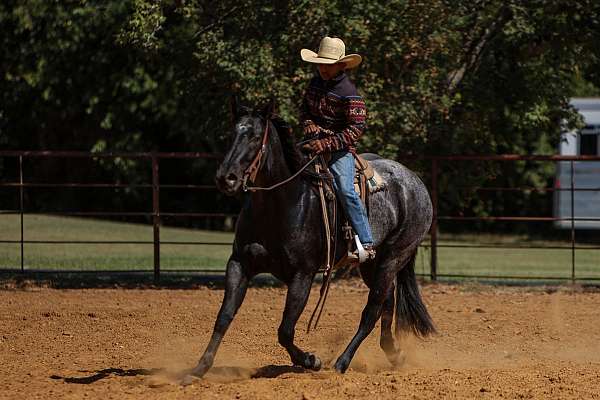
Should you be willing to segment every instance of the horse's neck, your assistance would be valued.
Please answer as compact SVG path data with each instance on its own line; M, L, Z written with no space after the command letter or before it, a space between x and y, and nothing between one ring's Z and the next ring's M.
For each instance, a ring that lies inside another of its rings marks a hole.
M300 176L291 180L280 187L273 190L265 191L259 191L252 193L252 207L255 213L259 214L263 214L266 208L267 210L281 209L283 213L293 212L294 204L301 195L307 191L306 184ZM255 185L261 187L269 187L285 181L291 178L292 174L286 161L282 146L278 134L272 125L272 129L265 153L263 164L257 176Z
M280 140L274 126L272 125L264 156L263 164L257 176L256 184L257 186L268 187L283 181L291 176L291 173L287 164L285 158Z

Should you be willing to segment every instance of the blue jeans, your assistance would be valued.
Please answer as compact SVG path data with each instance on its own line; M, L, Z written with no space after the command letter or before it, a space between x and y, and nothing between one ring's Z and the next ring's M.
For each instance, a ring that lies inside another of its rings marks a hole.
M332 153L332 158L329 163L329 167L334 177L334 188L341 201L343 207L350 222L360 241L364 245L373 245L373 239L366 211L359 196L354 189L355 164L354 157L349 151L338 151Z

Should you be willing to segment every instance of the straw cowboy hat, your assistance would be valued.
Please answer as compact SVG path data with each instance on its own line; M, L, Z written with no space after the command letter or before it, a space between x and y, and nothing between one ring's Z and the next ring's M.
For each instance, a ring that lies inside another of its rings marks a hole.
M312 63L321 64L326 64L345 63L347 69L355 68L361 63L362 59L361 55L355 54L345 55L345 47L344 43L341 39L325 36L320 43L318 53L315 52L308 49L302 49L300 53L302 60Z

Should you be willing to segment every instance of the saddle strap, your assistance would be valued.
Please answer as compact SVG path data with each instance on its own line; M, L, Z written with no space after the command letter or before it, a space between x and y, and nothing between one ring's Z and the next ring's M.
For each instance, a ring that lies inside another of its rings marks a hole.
M367 200L368 194L367 179L365 175L360 173L359 177L360 187L360 194L361 200L365 206L365 209L367 206Z
M358 181L358 185L360 193L360 198L364 205L368 215L369 210L368 207L368 196L369 198L368 180L374 176L374 171L372 167L367 160L363 158L359 155L355 153L352 153L354 157L355 161L356 175Z

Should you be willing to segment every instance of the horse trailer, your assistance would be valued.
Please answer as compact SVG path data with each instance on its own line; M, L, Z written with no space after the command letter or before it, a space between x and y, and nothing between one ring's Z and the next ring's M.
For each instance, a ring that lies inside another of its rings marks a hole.
M555 221L556 228L571 229L571 215L575 219L574 224L575 229L600 229L600 161L558 161L557 166L554 197L554 216L562 219ZM582 115L585 125L582 129L562 132L559 147L559 154L566 156L600 156L600 98L572 98L571 105Z

